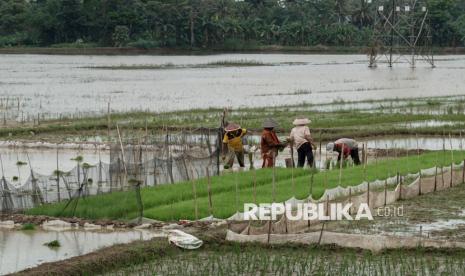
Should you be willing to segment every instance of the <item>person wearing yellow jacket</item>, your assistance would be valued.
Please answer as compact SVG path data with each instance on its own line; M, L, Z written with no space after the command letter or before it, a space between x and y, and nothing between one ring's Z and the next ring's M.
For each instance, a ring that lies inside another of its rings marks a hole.
M228 151L228 156L223 155L223 159L225 162L224 168L227 169L233 168L234 160L236 157L241 168L245 168L244 159L244 150L243 137L247 134L247 130L243 128L239 125L234 123L229 123L225 129L225 133L223 139L223 144L227 145Z

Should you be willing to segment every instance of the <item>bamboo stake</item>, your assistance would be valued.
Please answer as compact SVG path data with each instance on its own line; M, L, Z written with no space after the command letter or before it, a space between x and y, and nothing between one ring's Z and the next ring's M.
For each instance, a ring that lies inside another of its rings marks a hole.
M194 206L195 220L198 220L198 208L197 195L196 186L195 177L192 177L192 189L194 200ZM192 171L191 172L192 174Z
M270 243L271 232L272 226L272 222L270 217L270 220L268 222L268 228L267 239L267 243Z
M119 141L121 150L122 160L124 171L125 173L126 178L127 176L127 170L125 162L124 148L123 145L121 135L119 128L119 126L120 125L116 124L118 136Z
M344 144L342 144L342 147L340 157L340 161L339 159L340 164L338 165L340 165L339 172L339 186L341 186L342 180L342 171L344 159L345 155L344 157Z
M319 169L323 168L322 167L322 131L320 128L319 135Z
M387 204L387 179L385 180L384 189L384 206L388 205Z
M451 134L449 132L449 139L451 151L451 153L452 165L454 162L454 158L453 147Z
M325 224L325 222L323 222L319 237L318 241L318 245L322 244L321 243L322 238Z
M313 190L314 178L315 169L313 168L311 169L310 180L310 196L314 195L313 194Z
M375 139L375 150L374 154L375 164L375 175L376 179L379 179L379 173L378 169L379 171L378 164L378 151L377 142Z
M57 198L58 202L61 202L60 185L60 179L59 162L59 149L57 146L56 157L56 163L57 167L56 167L57 185Z
M399 172L397 172L397 181L399 188L399 198L401 201L402 197L402 184L401 177Z
M108 101L107 112L107 137L110 138L111 128L111 116L110 101Z
M291 144L291 151L292 155L291 153L292 158L291 173L291 179L292 191L294 198L296 195L295 188L294 171L294 165L293 148Z
M235 200L236 212L239 212L239 192L238 177L238 173L235 173Z
M257 204L256 189L256 170L253 170L253 193L254 203Z
M211 216L213 216L213 209L212 198L211 181L210 176L209 169L208 167L206 168L207 184L209 204L209 211Z
M351 202L352 204L352 190L350 185L349 187L349 200L348 198L350 204ZM349 209L349 214L353 213L352 212L352 208Z
M462 184L465 183L465 159L463 160L462 175Z
M273 161L272 178L272 195L273 203L277 202L276 201L276 155L273 151L272 155L273 157Z

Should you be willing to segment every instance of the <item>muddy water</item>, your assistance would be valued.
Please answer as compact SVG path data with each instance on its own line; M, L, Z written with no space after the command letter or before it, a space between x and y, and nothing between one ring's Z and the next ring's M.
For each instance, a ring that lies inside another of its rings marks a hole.
M10 148L0 147L0 153L3 163L3 170L5 178L18 186L26 181L30 175L30 169L29 162L35 173L43 175L51 175L57 168L57 150L50 148ZM108 150L90 150L68 149L61 149L58 150L58 162L59 170L67 172L76 167L77 163L72 159L82 155L83 159L83 162L94 165L99 163L100 159L104 163L108 164L110 159ZM26 163L26 164L18 166L18 161ZM13 177L18 177L18 181L13 181Z
M59 232L36 230L38 231L18 231L0 230L0 275L16 272L28 268L36 266L43 263L61 260L89 253L97 250L101 248L117 244L127 243L138 240L148 240L157 237L164 237L159 233L147 231L119 231L99 232L77 231L67 231ZM61 244L60 248L52 249L43 244L57 239Z
M0 55L0 94L2 98L11 97L21 99L9 101L10 111L16 110L18 116L35 116L39 113L64 114L92 114L106 112L108 102L111 98L111 108L116 111L143 110L159 111L226 106L236 107L245 106L253 107L288 104L295 104L303 102L318 103L332 102L338 99L349 101L368 99L401 98L462 94L462 77L465 73L463 65L464 56L445 56L437 61L437 68L432 69L425 64L419 64L417 69L413 70L406 64L398 64L394 70L382 64L375 70L367 68L367 57L363 55L300 55L278 54L223 54L206 56L92 56ZM90 69L87 67L131 65L159 65L170 63L178 65L197 64L219 61L237 61L244 60L275 64L288 63L276 66L203 68L190 68L163 70L116 70ZM289 65L292 61L300 64ZM309 93L295 93L305 91Z
M417 148L425 150L443 150L444 147L447 150L453 149L455 150L459 150L463 149L464 144L465 140L458 138L453 138L449 139L449 137L444 138L442 137L418 137L418 139L415 137L394 137L392 138L382 138L364 141L368 144L368 148L389 149L399 148L400 149L417 149Z

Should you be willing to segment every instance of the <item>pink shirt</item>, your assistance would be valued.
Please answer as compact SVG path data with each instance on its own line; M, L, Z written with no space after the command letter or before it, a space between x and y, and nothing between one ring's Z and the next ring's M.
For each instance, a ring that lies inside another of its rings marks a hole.
M304 143L311 142L312 140L311 134L309 129L308 126L296 126L291 130L290 137L291 140L296 149L300 148Z

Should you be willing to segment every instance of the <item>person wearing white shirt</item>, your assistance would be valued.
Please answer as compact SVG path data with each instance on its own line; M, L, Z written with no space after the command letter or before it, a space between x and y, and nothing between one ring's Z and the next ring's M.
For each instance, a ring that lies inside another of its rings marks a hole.
M312 122L307 118L301 116L296 118L293 122L294 127L291 131L289 138L289 140L292 146L297 149L298 157L298 167L302 168L305 164L306 159L309 167L313 167L314 158L313 153L313 149L315 147L311 133L309 128L307 125Z

